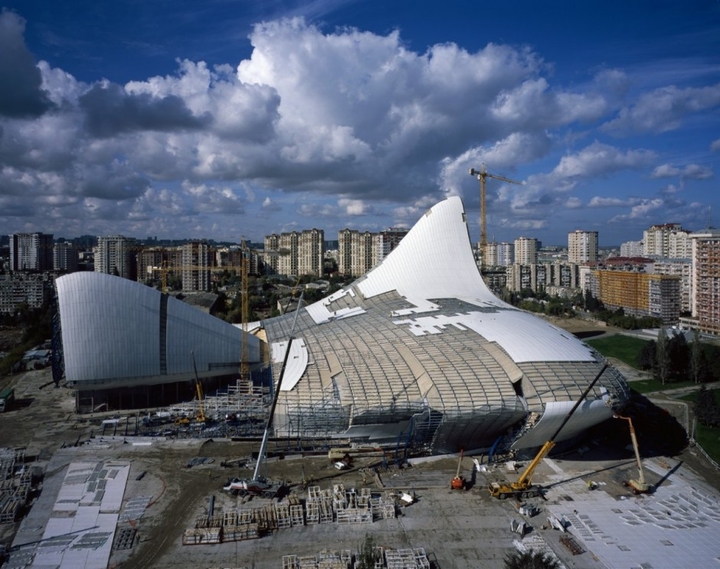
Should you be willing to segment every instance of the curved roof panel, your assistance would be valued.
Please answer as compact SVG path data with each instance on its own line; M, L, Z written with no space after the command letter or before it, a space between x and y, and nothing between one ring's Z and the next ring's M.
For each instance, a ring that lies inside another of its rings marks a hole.
M276 432L290 436L351 436L381 442L424 439L435 451L488 447L513 427L519 428L531 417L541 416L549 404L576 401L606 362L586 345L564 331L531 314L519 310L497 299L484 284L472 253L462 201L451 197L427 212L386 259L365 276L327 298L291 314L264 321L269 343L285 342L291 334L303 343L302 365L291 368L292 382L283 383L275 418ZM611 368L605 371L589 398L601 402L583 407L593 412L585 418L577 417L567 435L612 415L606 401L623 402L629 394L623 377ZM274 366L273 373L278 380L279 366ZM520 439L534 444L534 436Z
M56 279L60 314L66 379L81 385L127 385L171 382L194 377L193 353L200 376L224 375L238 370L241 350L242 330L142 284L102 273L76 272ZM251 361L259 361L259 340L252 336L247 336Z

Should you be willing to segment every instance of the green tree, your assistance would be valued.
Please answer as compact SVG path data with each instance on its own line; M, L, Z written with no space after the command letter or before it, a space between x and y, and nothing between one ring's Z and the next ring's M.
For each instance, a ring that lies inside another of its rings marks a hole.
M682 381L688 379L688 373L690 366L690 350L683 332L672 336L668 342L668 355L670 367L669 374L677 380Z
M377 558L377 552L375 548L375 542L372 536L366 534L365 538L360 547L360 550L357 557L357 563L355 567L358 569L374 569L376 560L379 561Z
M707 390L704 384L702 385L699 392L694 405L694 412L697 419L702 425L713 427L720 426L720 411L714 391Z
M690 342L690 376L694 383L700 383L700 379L703 375L703 371L702 367L703 363L703 352L702 345L700 342L700 331L696 327L692 333L692 342Z
M560 564L558 560L543 552L531 550L526 552L522 552L516 551L506 555L504 559L504 569L560 569Z
M655 364L653 370L655 378L660 381L662 385L665 385L669 376L670 366L668 342L668 338L666 330L664 326L661 326L658 335L656 343L656 353Z
M653 369L656 358L656 341L649 341L643 346L638 355L638 365L639 369L644 370L648 370Z

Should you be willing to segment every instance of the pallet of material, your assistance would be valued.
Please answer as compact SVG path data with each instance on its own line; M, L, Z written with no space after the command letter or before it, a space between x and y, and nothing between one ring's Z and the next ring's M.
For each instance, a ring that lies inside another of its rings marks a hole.
M227 526L223 527L222 538L222 543L229 542L240 541L252 539L257 539L261 536L257 524L251 523L253 524L245 524L233 526Z
M191 529L186 529L182 538L182 544L185 545L220 544L221 540L222 528L193 528Z
M361 523L365 524L373 522L373 515L371 511L365 509L347 508L336 510L336 520L338 524L353 523Z

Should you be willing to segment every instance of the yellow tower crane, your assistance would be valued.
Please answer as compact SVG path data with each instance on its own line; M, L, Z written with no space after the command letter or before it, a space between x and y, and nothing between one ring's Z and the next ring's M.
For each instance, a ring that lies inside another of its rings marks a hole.
M249 331L248 327L249 313L249 258L250 252L246 244L245 238L243 236L241 243L242 258L241 265L241 327L242 331L241 344L241 363L240 376L242 380L250 380L249 354L249 344L247 340Z
M480 243L480 247L481 267L485 267L487 240L486 202L486 179L491 178L496 180L519 185L523 183L505 177L492 174L486 171L485 163L482 163L480 171L470 167L469 172L470 176L476 176L480 183L480 230L481 234Z

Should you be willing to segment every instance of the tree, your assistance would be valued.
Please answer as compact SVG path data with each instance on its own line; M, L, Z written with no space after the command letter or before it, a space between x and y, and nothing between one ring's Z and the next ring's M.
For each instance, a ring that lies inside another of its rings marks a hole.
M698 421L703 425L711 427L720 426L720 407L717 402L714 391L707 390L703 384L698 393L693 410Z
M668 342L668 356L670 367L669 374L676 379L682 381L687 379L690 362L690 354L688 345L684 333L679 333L672 336Z
M656 345L656 356L654 370L653 368L654 377L660 381L662 385L666 384L669 375L670 367L668 341L667 332L664 326L659 329Z
M531 550L526 552L522 552L516 551L505 556L504 561L504 569L560 569L560 564L558 560L543 552Z
M367 534L366 535L364 541L361 546L358 554L356 568L359 569L374 569L377 555L376 556L375 543L373 537Z
M703 375L703 353L699 330L695 328L692 333L692 340L690 344L690 370L692 381L696 384L700 383Z
M644 370L648 370L653 369L655 363L656 357L656 341L648 341L642 348L638 355L638 365L639 369Z

